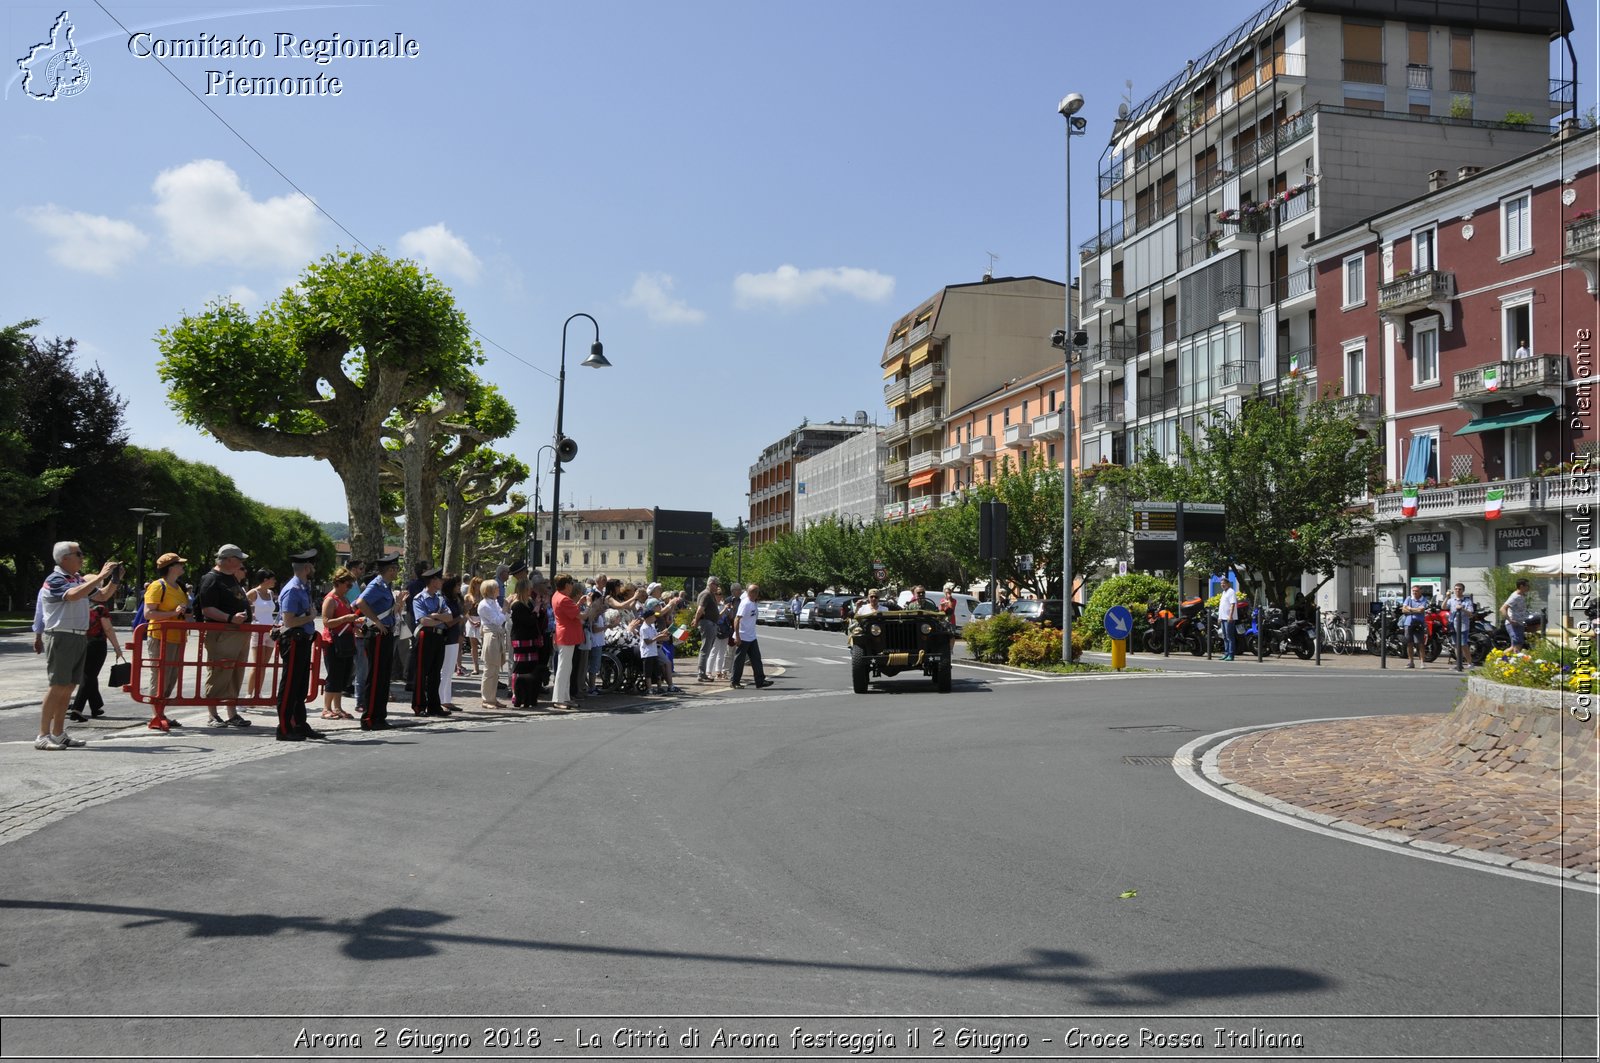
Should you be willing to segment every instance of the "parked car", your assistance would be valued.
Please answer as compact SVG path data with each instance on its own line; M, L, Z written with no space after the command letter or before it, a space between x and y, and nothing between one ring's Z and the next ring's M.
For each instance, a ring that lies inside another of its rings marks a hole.
M812 618L816 604L815 600L806 600L801 606L797 621L798 626L803 627L808 627L812 626Z
M842 630L846 625L852 611L849 606L853 600L851 596L835 594L822 594L817 597L813 611L811 621L813 627L828 630Z
M1012 603L1005 611L1030 623L1038 624L1046 623L1058 628L1062 627L1063 621L1062 601L1058 599L1041 600L1037 599L1023 599ZM1073 602L1073 615L1075 623L1082 615L1083 603Z
M788 600L765 600L758 603L756 618L758 624L792 624L792 613L790 604Z
M992 618L993 614L993 602L983 601L973 606L970 620L987 620Z

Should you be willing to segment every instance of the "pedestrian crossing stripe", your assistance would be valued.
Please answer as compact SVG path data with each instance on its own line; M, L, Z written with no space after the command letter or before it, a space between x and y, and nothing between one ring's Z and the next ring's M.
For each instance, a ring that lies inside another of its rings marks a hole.
M793 662L787 660L776 658L764 658L764 664L767 665L789 667L793 666Z
M846 663L844 659L840 658L808 657L807 660L815 663L828 664L839 664Z

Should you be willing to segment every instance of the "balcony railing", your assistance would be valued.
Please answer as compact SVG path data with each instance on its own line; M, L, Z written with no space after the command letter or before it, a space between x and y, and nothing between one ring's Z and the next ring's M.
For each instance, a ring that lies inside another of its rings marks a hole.
M907 506L908 514L913 515L920 514L935 508L937 500L934 495L922 495L909 500Z
M1257 162L1272 158L1282 151L1310 134L1313 129L1313 116L1309 113L1302 113L1288 120L1272 132L1262 136L1245 148L1236 153L1235 166L1240 172Z
M1382 62L1344 59L1343 64L1343 82L1384 85L1386 64Z
M908 419L900 419L891 423L885 428L883 438L885 443L891 445L903 441L909 437L910 431L910 425Z
M912 372L909 378L909 387L911 391L918 391L932 383L942 383L945 379L945 366L941 363L929 363L921 366Z
M906 337L899 337L901 338L891 340L886 346L880 362L885 362L895 355L901 352L906 347Z
M883 474L886 482L894 482L909 478L908 460L903 459L886 462Z
M964 464L966 457L965 448L962 444L958 443L941 449L941 464L946 467L954 467Z
M1592 216L1569 223L1565 228L1565 255L1573 257L1593 257L1600 249L1600 216Z
M1486 492L1493 486L1505 491L1501 503L1503 512L1533 511L1560 507L1574 499L1593 500L1595 487L1593 475L1540 477L1425 489L1418 492L1418 518L1484 517ZM1375 500L1375 516L1380 520L1398 520L1402 518L1401 505L1403 496L1399 493L1379 494Z
M1062 434L1061 423L1061 410L1034 417L1032 424L1032 436L1036 439L1050 439L1061 438Z
M1109 250L1124 239L1124 221L1120 219L1102 229L1093 237L1083 242L1080 246L1080 252L1084 254L1094 254Z
M1553 108L1558 111L1569 111L1575 106L1576 83L1570 79L1550 78L1549 100Z
M1455 278L1453 272L1429 270L1418 273L1413 273L1379 285L1378 290L1379 311L1396 312L1405 312L1440 302L1453 300L1455 295Z
M1024 421L1004 427L1004 434L1005 442L1008 447L1020 447L1029 445L1031 440L1031 422Z
M1225 362L1222 366L1222 387L1227 388L1240 388L1253 386L1259 383L1260 375L1260 365L1258 361L1239 361L1237 362Z
M1085 412L1084 421L1086 426L1093 428L1115 428L1121 426L1125 419L1125 404L1120 402L1105 402L1091 405Z
M1470 70L1463 70L1451 69L1450 74L1450 91L1454 93L1464 93L1469 94L1475 92L1475 72Z
M1428 65L1410 64L1406 67L1407 75L1407 86L1409 90L1428 91L1432 89L1432 67Z
M908 471L913 475L938 467L942 451L934 450L929 450L912 455L908 463Z
M884 387L885 404L892 407L906 400L909 396L910 380L905 377L888 382Z
M1293 270L1285 276L1277 279L1272 286L1272 294L1276 301L1280 302L1315 294L1315 275L1311 267L1307 266Z
M967 444L968 457L975 458L993 457L996 452L995 438L991 435L974 436Z
M1141 418L1162 414L1177 409L1179 394L1175 388L1164 392L1158 396L1150 396L1137 400L1136 407L1136 415Z
M1364 393L1356 393L1336 397L1330 400L1335 415L1341 417L1351 417L1361 424L1373 424L1378 420L1379 416L1377 399L1375 395Z
M919 410L913 413L908 420L910 432L914 435L937 427L943 419L943 408L936 405Z
M1083 361L1086 370L1094 369L1105 363L1113 361L1122 361L1136 354L1135 340L1125 337L1115 337L1097 342L1091 345L1085 353Z
M1215 302L1215 309L1218 316L1234 311L1257 311L1261 308L1262 286L1237 284L1225 287L1219 290Z
M883 509L883 519L886 521L895 521L903 519L906 513L906 503L902 502L893 502L885 505Z
M1547 354L1536 357L1489 363L1454 373L1454 391L1457 401L1470 400L1486 400L1498 397L1509 397L1543 389L1562 389L1566 378L1566 360L1564 356ZM1491 389L1487 371L1494 370L1493 389Z
M907 346L913 346L929 335L931 328L931 319L915 327L906 338Z

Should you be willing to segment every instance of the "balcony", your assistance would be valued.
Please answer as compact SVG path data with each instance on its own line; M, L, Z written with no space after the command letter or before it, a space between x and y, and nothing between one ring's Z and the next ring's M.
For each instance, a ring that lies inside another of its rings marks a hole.
M1289 119L1272 132L1263 136L1237 152L1234 167L1241 172L1259 162L1273 159L1290 146L1309 135L1313 129L1313 119L1310 113L1301 113Z
M1412 313L1425 310L1433 310L1442 314L1445 330L1453 328L1453 311L1455 295L1455 276L1452 272L1433 270L1398 276L1392 281L1380 284L1378 288L1378 315L1387 322L1402 326L1405 317Z
M1088 308L1093 311L1115 308L1123 305L1125 297L1123 293L1116 290L1117 286L1110 281L1100 281L1090 287L1088 292L1089 298Z
M995 438L991 434L973 437L967 444L967 457L972 458L991 458L995 456L996 452Z
M1475 91L1475 72L1470 70L1463 70L1451 69L1450 73L1450 92L1455 93L1470 94Z
M889 360L903 351L907 343L906 338L903 336L896 339L892 339L886 346L880 361L880 365L887 364Z
M928 511L936 507L938 497L931 495L923 495L910 499L907 505L907 511L909 515L917 515Z
M891 423L884 430L883 440L886 445L893 445L909 438L910 430L909 419L902 418Z
M960 489L948 492L943 495L940 504L941 508L948 508L958 506L964 503L967 497L965 491Z
M1031 446L1031 422L1024 421L1016 424L1009 425L1004 428L1005 445L1009 447L1026 448Z
M1262 235L1272 230L1271 208L1263 204L1253 204L1246 208L1240 208L1251 212L1241 214L1239 210L1219 212L1215 219L1224 226L1216 242L1216 251L1222 252L1254 246Z
M931 331L931 319L915 327L906 338L907 345L910 346L918 343L929 335Z
M884 482L891 483L903 481L909 478L911 474L908 467L909 463L905 458L886 462L883 471Z
M1428 65L1414 64L1408 64L1406 68L1407 78L1407 89L1417 91L1431 91L1433 86L1432 67Z
M1085 351L1082 360L1083 372L1096 372L1111 363L1124 361L1136 353L1135 341L1130 338L1119 337L1097 341Z
M1225 395L1244 395L1253 393L1259 383L1260 373L1259 361L1251 361L1223 362L1220 392Z
M1505 514L1553 509L1557 515L1565 505L1579 501L1593 502L1594 482L1592 475L1563 475L1434 488L1419 491L1417 519L1484 518L1486 492L1491 487L1503 488L1502 510ZM1374 515L1379 520L1402 520L1401 493L1380 494L1375 498Z
M1173 389L1156 396L1149 396L1138 399L1136 406L1136 415L1141 418L1159 415L1177 410L1178 400L1178 391Z
M1503 398L1517 398L1533 394L1543 394L1559 406L1566 379L1566 360L1563 355L1548 355L1489 363L1454 373L1454 397L1458 403L1480 406Z
M904 519L906 512L906 502L893 502L885 505L883 509L883 519L890 522Z
M1600 216L1584 217L1565 225L1564 259L1577 265L1583 270L1588 281L1588 292L1595 295L1600 287Z
M1084 415L1084 426L1086 430L1092 431L1115 430L1121 428L1125 419L1125 404L1106 402L1089 406Z
M942 385L946 378L946 371L943 362L935 362L922 365L913 371L909 378L909 391L911 397L916 397L936 386Z
M1307 266L1295 269L1275 282L1271 293L1278 305L1280 314L1314 305L1316 293L1315 282L1315 274L1311 266Z
M1375 427L1380 419L1377 399L1375 395L1364 393L1355 393L1341 396L1331 399L1332 411L1335 416L1352 418L1361 426L1367 428Z
M965 447L958 443L951 446L946 447L940 452L941 456L940 464L945 467L956 467L964 465L966 461Z
M1062 415L1060 410L1033 418L1031 426L1031 433L1033 438L1037 440L1050 440L1062 438L1063 434L1061 424Z
M1253 285L1231 285L1220 290L1216 300L1216 319L1222 323L1247 322L1257 320L1261 303L1261 288Z
M908 463L908 472L913 475L938 467L941 458L942 452L938 450L927 450L911 456Z
M914 412L908 420L910 433L916 435L939 427L943 419L943 411L941 406L930 406Z
M885 384L884 389L885 403L891 409L907 401L909 397L910 387L910 381L906 378L901 378Z

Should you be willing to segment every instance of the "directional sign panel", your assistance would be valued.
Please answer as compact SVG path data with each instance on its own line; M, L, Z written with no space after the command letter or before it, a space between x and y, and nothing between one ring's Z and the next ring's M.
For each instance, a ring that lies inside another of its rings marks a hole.
M1104 626L1108 636L1114 639L1125 639L1129 637L1132 631L1133 621L1130 611L1123 605L1114 605L1104 614Z
M1165 504L1165 508L1154 508L1162 504L1136 503L1133 510L1133 536L1135 540L1152 541L1176 541L1177 529L1175 508L1170 504Z

